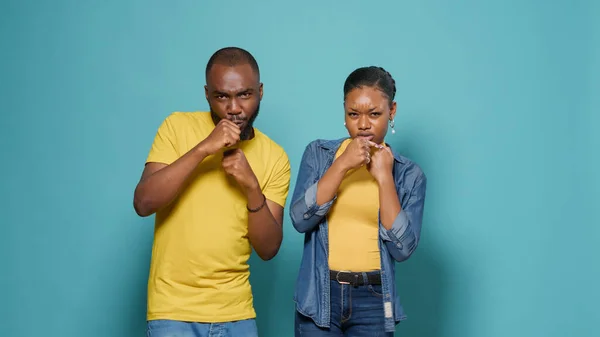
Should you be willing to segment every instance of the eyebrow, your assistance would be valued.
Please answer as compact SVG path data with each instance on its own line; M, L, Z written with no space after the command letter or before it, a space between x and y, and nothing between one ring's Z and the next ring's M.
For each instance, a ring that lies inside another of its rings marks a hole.
M254 90L253 88L245 88L234 93L232 94L237 95L246 93L250 93L254 92ZM213 95L220 95L229 96L229 93L217 90L213 90Z
M368 110L370 112L371 112L378 109L378 107L373 107ZM349 110L356 112L361 112L357 110L357 109L350 107Z

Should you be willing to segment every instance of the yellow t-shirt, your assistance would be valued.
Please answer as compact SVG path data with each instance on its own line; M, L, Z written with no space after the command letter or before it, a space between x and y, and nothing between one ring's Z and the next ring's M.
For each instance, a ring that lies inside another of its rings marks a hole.
M221 166L222 151L203 160L189 178L189 182L174 201L156 214L154 239L148 286L147 320L164 319L198 322L223 322L255 318L249 275L248 259L251 253L251 246L248 239L248 221L247 200L233 179L227 177ZM175 112L166 118L159 128L146 162L157 162L170 164L187 152L208 136L215 127L209 112ZM260 184L266 198L282 206L286 203L290 180L290 164L284 149L255 128L255 136L252 140L241 142L239 147L244 153Z
M336 200L328 212L329 266L330 270L359 272L380 270L379 232L379 190L377 182L368 171L366 165L348 172L339 187ZM352 139L347 139L341 145L336 154L336 160L344 151Z

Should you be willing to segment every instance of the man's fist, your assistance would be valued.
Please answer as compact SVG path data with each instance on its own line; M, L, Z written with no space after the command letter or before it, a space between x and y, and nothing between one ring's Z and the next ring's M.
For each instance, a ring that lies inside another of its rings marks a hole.
M226 152L224 155L222 162L222 166L226 173L234 178L236 181L246 192L259 187L259 183L246 158L242 150L238 149L234 149Z
M212 155L219 151L220 149L232 146L238 143L240 139L240 130L238 126L234 123L226 119L222 119L216 126L213 130L208 137L201 142L208 155Z

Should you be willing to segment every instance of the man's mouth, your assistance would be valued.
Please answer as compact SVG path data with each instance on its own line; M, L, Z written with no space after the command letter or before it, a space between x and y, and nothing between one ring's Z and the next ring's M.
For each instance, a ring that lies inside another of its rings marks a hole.
M243 127L246 122L246 120L244 119L234 118L229 119L229 120L236 124L239 128Z

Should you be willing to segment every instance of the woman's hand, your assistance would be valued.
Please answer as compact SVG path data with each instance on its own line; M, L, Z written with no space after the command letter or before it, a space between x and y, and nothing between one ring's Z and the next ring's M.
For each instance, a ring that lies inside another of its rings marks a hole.
M381 146L377 144L366 139L357 137L353 139L339 158L340 162L343 163L343 167L347 170L355 169L371 162L371 147L380 148Z

